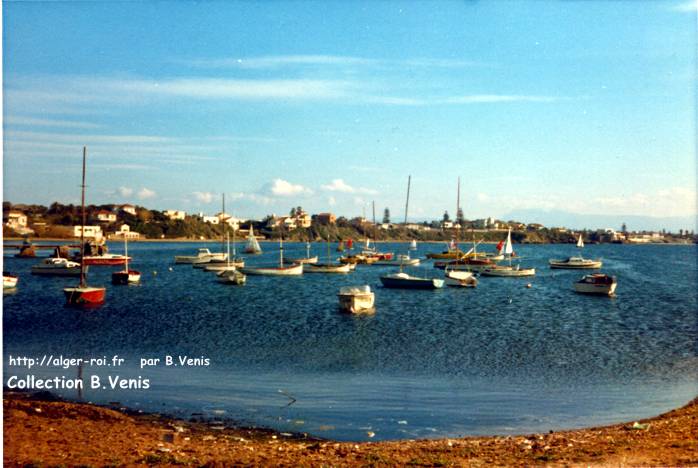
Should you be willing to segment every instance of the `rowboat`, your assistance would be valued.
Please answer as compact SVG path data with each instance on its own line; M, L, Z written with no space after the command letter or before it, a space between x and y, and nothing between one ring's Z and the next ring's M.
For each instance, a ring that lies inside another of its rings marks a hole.
M8 272L3 271L3 290L6 289L12 289L16 287L18 283L18 276L15 275Z
M435 278L424 278L413 276L403 272L398 272L386 275L380 277L380 280L384 287L389 288L416 289L435 289L442 288L444 284L444 280Z
M478 282L472 272L462 271L456 271L446 270L444 276L445 276L444 281L447 286L458 287L477 287Z
M351 264L319 264L307 263L303 265L302 264L304 273L348 273L352 271Z
M246 276L241 272L237 270L233 270L227 271L228 270L217 273L217 277L218 282L225 284L239 285L243 285L246 281Z

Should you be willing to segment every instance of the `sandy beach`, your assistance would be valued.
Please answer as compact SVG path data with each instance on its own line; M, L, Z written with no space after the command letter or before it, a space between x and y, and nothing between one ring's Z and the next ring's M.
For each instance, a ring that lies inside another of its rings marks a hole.
M136 413L125 409L56 401L49 394L33 395L5 391L4 398L4 466L132 466L137 465L232 466L559 466L698 466L698 397L683 407L653 418L609 426L568 431L514 436L472 437L453 439L352 443L318 439L305 434L281 433L263 429L225 427L221 425L171 419L160 415Z

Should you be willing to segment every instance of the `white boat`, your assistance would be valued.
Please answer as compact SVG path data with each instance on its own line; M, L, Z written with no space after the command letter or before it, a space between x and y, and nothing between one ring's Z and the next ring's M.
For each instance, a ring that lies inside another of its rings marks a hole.
M371 291L370 286L367 285L363 286L349 286L340 288L338 295L340 310L350 313L370 312L374 311L374 306L375 294Z
M581 257L570 257L566 259L553 259L549 260L550 268L557 269L592 269L601 268L603 263L599 260L585 259Z
M478 282L472 272L462 271L451 271L450 269L446 269L444 275L444 282L447 286L458 287L477 287Z
M129 269L128 264L128 259L127 240L125 235L124 238L124 247L126 259L127 259L124 265L124 270L112 273L112 284L121 285L136 284L140 282L141 274L140 272L135 270Z
M281 238L279 251L280 253L279 266L244 267L240 270L245 274L254 275L283 276L291 276L302 275L304 266L303 264L284 265L283 256L283 241Z
M16 288L16 287L18 283L18 277L8 272L3 272L3 289L11 289Z
M38 275L69 276L80 276L81 272L81 267L79 263L60 257L54 257L45 259L39 264L32 266L31 270L31 274ZM88 266L85 266L85 273L88 270Z
M194 268L202 268L208 272L221 272L226 271L230 272L235 271L239 268L244 267L245 263L243 259L235 257L235 249L234 247L232 260L230 254L230 242L229 235L226 227L226 257L225 261L214 261L203 264L194 264Z
M617 284L616 277L600 273L585 275L578 281L573 284L574 289L576 292L585 294L614 295Z
M241 285L245 284L246 280L246 275L241 272L237 270L228 270L217 273L217 281L224 284Z
M319 258L317 255L312 257L310 255L310 243L306 242L306 257L294 258L288 258L284 260L288 263L307 264L314 264L318 262Z
M512 257L515 256L511 239L511 229L509 229L505 244L501 254L504 255L509 259L509 265L494 265L480 270L481 275L486 276L512 277L535 276L535 268L522 268L519 264L515 265L512 265Z
M252 225L250 225L250 228L246 246L243 253L254 254L261 254L262 250L256 238L255 238Z
M557 269L592 269L601 268L602 264L602 261L598 259L594 260L590 259L585 259L580 256L573 256L566 259L550 259L549 262L550 268ZM576 244L578 248L583 248L584 244L581 233Z
M353 270L351 264L331 264L309 263L305 263L307 264L302 264L304 273L348 273Z
M415 251L413 250L417 250L417 244L416 240L412 240L410 244L410 250Z
M520 265L510 266L506 266L499 265L492 267L481 270L480 274L484 276L511 277L535 276L535 268L521 268Z
M213 258L217 258L221 255L225 256L225 254L217 254L211 253L208 248L198 248L197 255L191 256L175 256L175 263L182 264L209 263Z

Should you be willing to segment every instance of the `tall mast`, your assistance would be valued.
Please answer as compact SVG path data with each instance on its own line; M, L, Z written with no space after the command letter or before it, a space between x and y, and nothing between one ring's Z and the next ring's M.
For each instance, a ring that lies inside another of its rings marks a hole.
M222 244L222 248L224 243L227 238L227 222L225 214L225 195L226 194L222 193L222 207L221 220L223 221L224 225L223 227L224 231L224 235L223 235L221 240ZM229 248L229 242L228 244L228 250ZM228 255L229 257L229 252ZM229 264L229 259L228 262Z
M458 248L457 244L459 239L458 240L458 235L461 229L463 229L463 226L460 226L459 218L460 208L460 176L458 177L457 190L457 204L456 217L456 221L459 225L458 229L456 231L456 249Z
M85 251L84 244L84 232L86 221L85 198L85 188L86 152L86 145L83 148L82 174L81 195L82 215L81 238L80 242L81 248L80 275L80 287L85 287L86 283L85 277L84 260L84 256Z
M407 224L407 217L409 200L410 188L411 179L411 175L409 175L408 178L407 196L406 201L405 214L405 218L404 223L406 227Z

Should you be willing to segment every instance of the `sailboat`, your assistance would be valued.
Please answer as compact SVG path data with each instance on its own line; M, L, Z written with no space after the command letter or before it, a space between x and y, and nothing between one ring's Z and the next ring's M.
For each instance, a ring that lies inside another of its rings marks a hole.
M204 269L207 271L217 271L218 281L225 284L242 285L246 283L246 276L238 270L238 266L243 267L245 262L241 260L237 262L233 259L232 263L230 260L230 248L229 235L226 228L226 247L228 256L228 260L226 264L221 264L209 265Z
M213 260L202 266L205 271L214 271L218 272L229 271L233 271L244 266L244 260L241 258L236 258L235 243L235 230L233 230L233 255L232 260L230 254L230 240L227 220L224 220L225 242L226 247L225 260ZM225 214L225 196L223 193L223 203L222 205L223 209L222 213ZM197 267L196 262L193 267Z
M417 250L417 244L416 240L413 239L410 244L410 250L415 251L413 250Z
M512 266L512 258L514 254L511 238L511 229L509 229L505 245L504 244L503 253L509 260L509 265L497 265L486 268L481 271L481 275L486 276L513 277L531 276L535 275L535 268L521 268L519 264Z
M261 247L258 242L254 235L253 228L252 224L250 224L249 234L248 234L246 246L243 253L252 254L258 254L262 253Z
M239 270L246 274L253 275L289 276L302 275L303 273L303 264L294 264L290 266L285 266L283 258L283 239L281 236L279 249L280 255L278 266L258 267L245 267Z
M124 234L124 253L126 257L126 261L124 265L124 270L112 273L112 284L119 285L136 284L140 282L141 273L138 271L129 269L128 264L128 260L127 239Z
M402 271L403 269L403 265L401 262L399 272L381 276L380 280L384 287L389 288L420 289L435 289L443 287L444 283L444 280L435 278L422 278L410 275ZM405 210L405 226L407 223L407 216L409 199L411 176L408 177L407 200Z
M106 287L96 287L88 286L86 282L85 263L81 261L80 266L80 280L78 286L64 288L64 292L66 299L68 305L82 306L97 305L101 304L105 301ZM81 258L84 257L85 242L84 241L84 233L86 221L85 198L85 186L86 147L83 147L82 176L81 192L82 194L82 216L81 241L80 245L81 251Z
M549 262L550 268L557 269L592 269L601 268L603 262L599 259L594 260L590 259L584 259L581 255L579 256L568 257L567 259L550 259ZM581 249L584 245L582 234L580 234L576 246Z
M330 244L329 237L328 235L327 246L327 263L305 263L303 271L306 273L348 273L353 270L351 269L352 265L347 263L331 263L330 254Z

